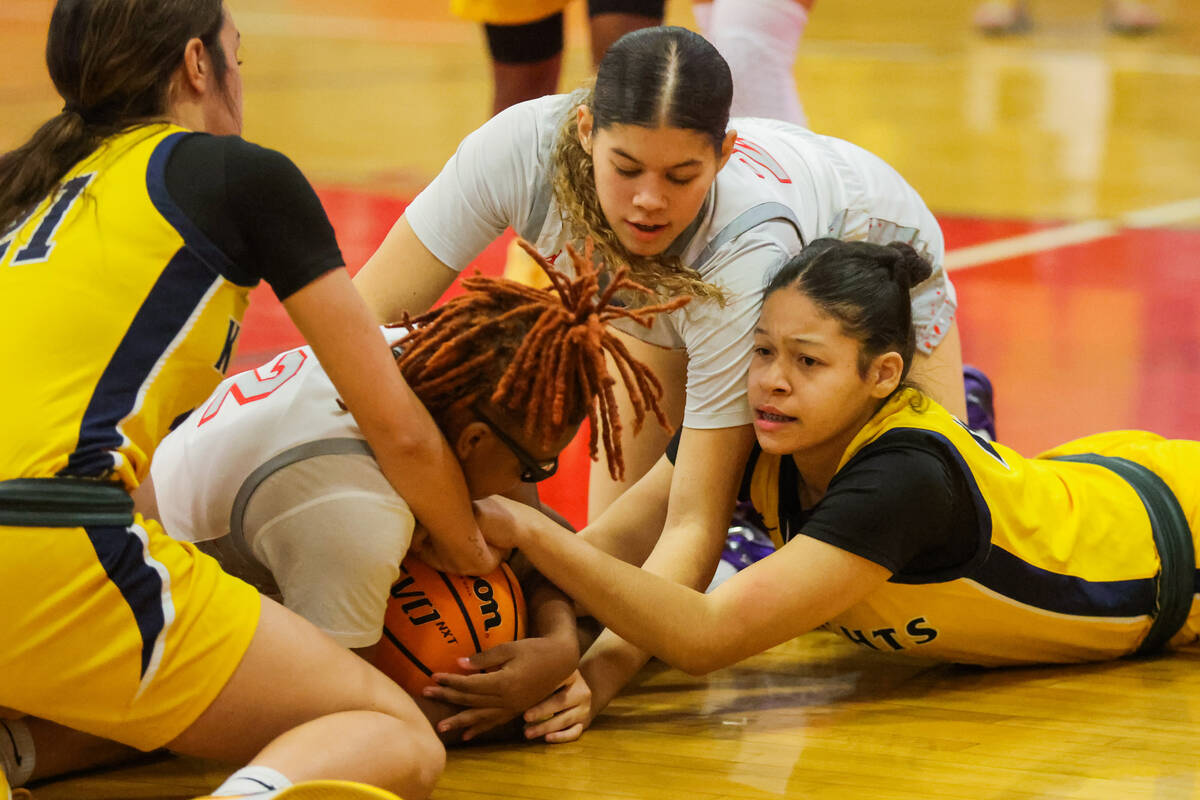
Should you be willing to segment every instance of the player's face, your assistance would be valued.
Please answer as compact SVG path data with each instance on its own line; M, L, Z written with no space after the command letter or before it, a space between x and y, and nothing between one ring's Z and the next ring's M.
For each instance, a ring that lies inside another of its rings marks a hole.
M225 10L223 25L219 35L226 64L223 86L215 87L213 91L205 95L203 100L206 131L216 135L240 135L242 131L243 104L242 81L240 70L240 34L228 10Z
M471 499L479 499L496 494L505 494L523 484L522 475L530 472L527 462L546 464L553 461L574 436L577 426L565 431L547 448L528 442L522 431L506 425L503 437L497 435L491 426L478 421L463 432L467 437L478 436L464 455L460 449L460 458ZM523 453L520 457L509 443L515 444Z
M698 131L668 127L648 128L635 125L613 125L593 132L590 115L585 110L578 129L585 148L590 148L593 158L596 189L603 214L622 245L632 254L650 256L662 253L697 216L717 172L727 158L715 153L711 139Z
M757 440L764 451L774 454L804 454L805 458L831 458L835 465L851 440L895 386L895 381L880 383L878 371L883 355L870 365L865 376L859 372L860 342L844 333L840 322L827 314L796 288L786 287L773 292L764 303L755 333L748 388Z

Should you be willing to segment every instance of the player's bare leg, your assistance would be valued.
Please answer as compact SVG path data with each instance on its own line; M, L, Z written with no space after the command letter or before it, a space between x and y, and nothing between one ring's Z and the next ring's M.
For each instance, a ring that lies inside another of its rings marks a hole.
M168 745L175 752L274 769L292 782L328 778L358 781L396 791L409 800L427 797L444 766L444 750L427 720L408 695L376 669L344 649L305 620L264 597L259 625L246 655L218 697L185 732Z
M977 7L974 16L974 24L979 31L988 35L1008 35L1026 32L1031 28L1032 23L1026 0L989 0Z
M1137 0L1109 0L1106 4L1106 23L1111 32L1129 35L1136 35L1152 32L1162 25L1162 19L1155 11L1146 4Z

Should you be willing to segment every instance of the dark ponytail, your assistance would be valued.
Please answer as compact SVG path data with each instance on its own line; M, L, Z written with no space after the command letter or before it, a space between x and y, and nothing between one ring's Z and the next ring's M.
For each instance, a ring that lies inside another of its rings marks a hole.
M219 37L224 18L221 0L59 0L52 13L46 47L46 61L51 79L65 102L63 111L43 124L23 146L0 156L0 236L46 196L73 166L98 148L103 140L133 125L161 119L167 111L169 80L182 62L184 49L189 39L200 38L209 52L218 85L224 87L226 60Z
M885 352L896 351L904 360L901 383L908 374L915 351L915 332L913 328L910 290L932 275L932 265L908 244L896 241L886 246L867 242L849 242L826 238L815 240L789 261L771 280L764 293L764 301L774 292L786 287L794 288L810 298L817 306L840 322L846 333L860 342L859 372L864 375L872 359Z

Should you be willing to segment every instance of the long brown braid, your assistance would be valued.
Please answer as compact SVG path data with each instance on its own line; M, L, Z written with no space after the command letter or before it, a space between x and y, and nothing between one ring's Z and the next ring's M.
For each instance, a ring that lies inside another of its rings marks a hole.
M635 414L634 431L640 430L649 411L666 430L671 427L659 403L663 392L660 381L646 365L635 359L607 324L622 317L649 328L656 314L685 306L688 296L632 310L612 303L614 295L621 290L652 294L648 289L628 278L628 268L620 268L602 289L600 271L593 263L590 242L582 255L568 245L567 251L578 277L572 278L557 270L523 239L520 243L552 281L549 289L537 289L509 280L476 275L462 281L468 292L422 315L402 322L412 330L401 342L397 363L412 389L429 409L470 408L483 399L522 422L523 434L549 449L565 428L582 420L585 410L591 426L589 454L597 460L597 442L602 435L611 476L621 480L625 468L620 445L621 422L604 353L609 353L626 385Z

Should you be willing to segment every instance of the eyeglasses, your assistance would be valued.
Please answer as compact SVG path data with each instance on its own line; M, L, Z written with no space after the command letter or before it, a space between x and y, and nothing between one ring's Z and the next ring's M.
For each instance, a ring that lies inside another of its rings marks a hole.
M537 460L511 437L505 433L490 419L476 407L473 411L477 416L501 442L507 446L524 468L520 475L520 481L527 483L536 483L544 480L555 474L558 466L558 460L557 456L547 460Z

